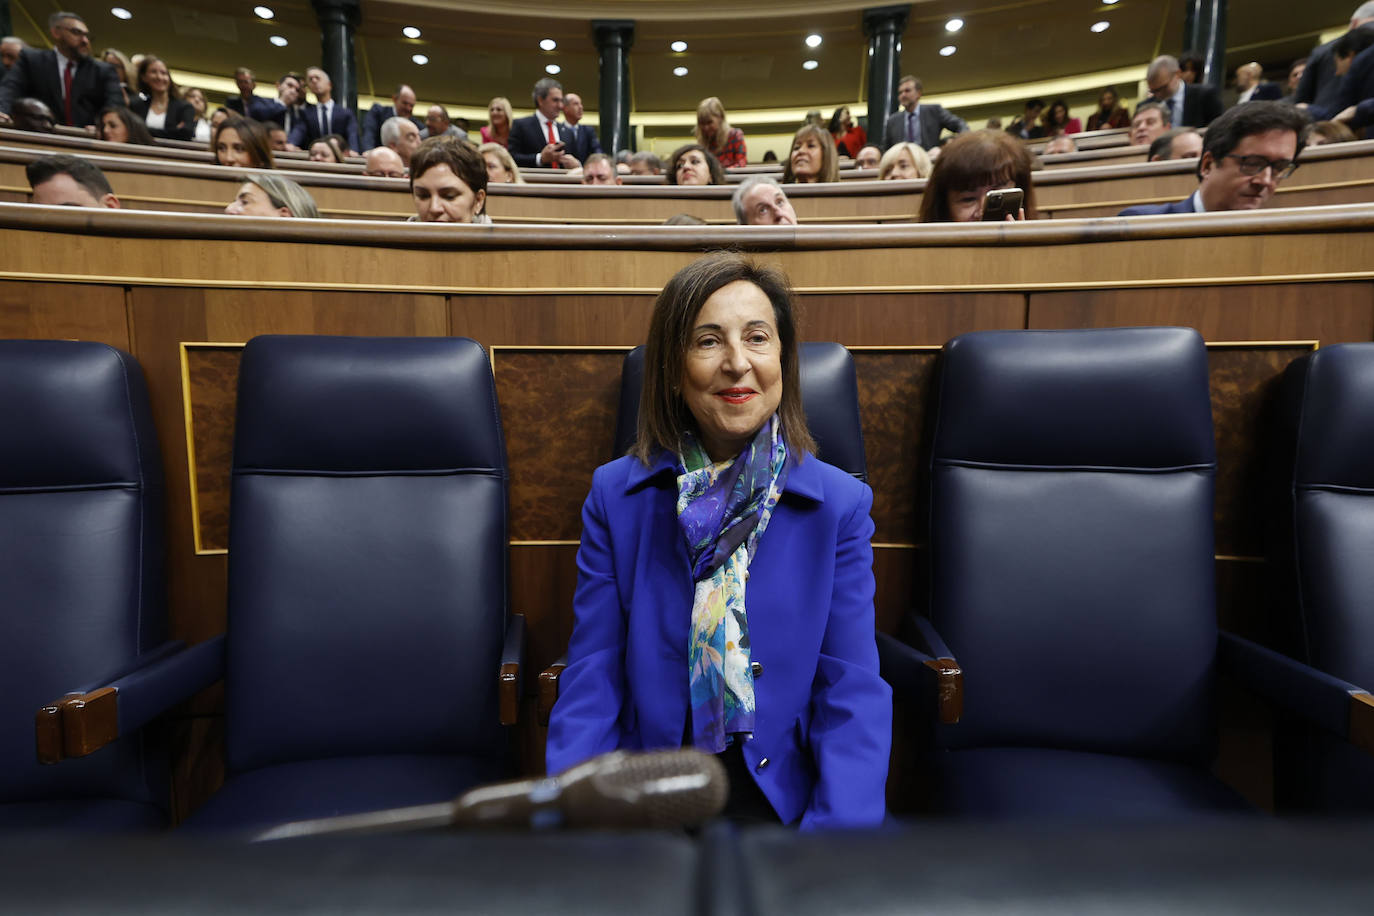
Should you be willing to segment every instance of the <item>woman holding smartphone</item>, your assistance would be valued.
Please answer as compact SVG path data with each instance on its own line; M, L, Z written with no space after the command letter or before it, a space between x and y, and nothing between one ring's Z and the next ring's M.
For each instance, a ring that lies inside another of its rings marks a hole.
M985 216L1013 221L1037 218L1033 188L1031 184L1032 157L1027 148L1019 139L1003 131L978 130L960 134L945 145L932 171L923 194L919 216L919 222L964 222L985 220ZM1015 205L1018 190L1021 197L1019 205Z

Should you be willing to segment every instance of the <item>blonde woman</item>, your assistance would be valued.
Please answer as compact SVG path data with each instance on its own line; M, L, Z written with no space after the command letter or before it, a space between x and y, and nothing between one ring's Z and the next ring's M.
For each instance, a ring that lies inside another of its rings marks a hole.
M933 168L933 163L928 153L919 144L908 142L901 142L888 149L879 162L879 180L903 180L928 178Z
M480 128L479 133L483 143L493 143L508 149L513 113L509 100L503 97L496 97L491 100L488 110L489 118L489 125Z
M505 147L495 142L484 142L478 149L484 159L490 184L511 183L524 184L526 182L512 156Z
M743 133L739 128L731 127L726 118L726 113L720 100L715 97L708 97L699 104L697 112L697 127L694 132L697 142L714 156L723 168L740 167L747 164L747 152Z

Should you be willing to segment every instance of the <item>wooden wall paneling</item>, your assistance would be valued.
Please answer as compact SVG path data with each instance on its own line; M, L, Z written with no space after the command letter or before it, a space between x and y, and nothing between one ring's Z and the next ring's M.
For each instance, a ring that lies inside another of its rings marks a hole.
M115 285L94 286L79 284L0 281L0 337L14 339L65 339L99 341L132 353L124 287Z
M636 346L644 343L657 290L641 293L608 292L597 294L561 293L537 294L506 294L497 290L481 293L458 293L449 296L450 322L454 335L471 337L486 346ZM557 288L560 276L552 275L547 278L551 287ZM659 287L673 275L670 269L664 275Z

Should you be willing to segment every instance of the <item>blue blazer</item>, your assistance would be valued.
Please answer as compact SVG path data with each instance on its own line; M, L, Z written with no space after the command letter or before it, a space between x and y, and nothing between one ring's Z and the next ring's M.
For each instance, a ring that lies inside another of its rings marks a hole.
M812 456L791 467L782 495L750 567L746 598L753 660L763 666L755 682L757 710L754 737L741 748L753 778L785 824L801 820L801 828L874 826L882 823L891 734L891 690L878 674L873 599L871 489L865 484ZM548 733L546 761L550 774L613 749L657 749L681 747L689 715L687 647L694 588L685 541L677 522L674 458L663 452L649 467L629 456L598 468L584 507L574 628Z
M308 150L310 145L322 136L319 123L318 106L312 103L306 106L302 116L297 119L290 132L289 142L301 149ZM351 151L360 152L356 119L351 111L336 100L332 112L332 132L345 138Z
M1191 195L1182 201L1166 204L1146 204L1129 207L1122 210L1117 216L1153 215L1195 213L1190 203Z

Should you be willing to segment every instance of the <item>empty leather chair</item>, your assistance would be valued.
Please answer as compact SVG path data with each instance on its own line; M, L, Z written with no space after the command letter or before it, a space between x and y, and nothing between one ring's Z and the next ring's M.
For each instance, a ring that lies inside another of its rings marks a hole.
M94 342L0 340L0 828L145 829L166 825L168 800L167 761L163 744L147 734L134 733L85 758L59 766L40 766L35 751L35 711L64 693L125 672L159 648L166 631L161 461L140 366L129 354ZM60 727L50 734L60 757Z
M1211 697L1217 652L1212 520L1215 459L1205 346L1195 331L1178 327L1101 330L982 332L958 337L948 343L940 360L930 457L930 620L963 670L962 717L957 725L940 726L933 770L938 808L948 813L987 818L1150 818L1246 808L1242 800L1209 774L1214 732Z
M290 821L441 801L509 773L508 738L501 721L514 722L524 619L507 609L507 468L498 407L488 357L475 341L450 338L389 339L270 336L252 339L242 354L233 463L225 672L227 778L223 788L186 822L193 828L249 830Z

